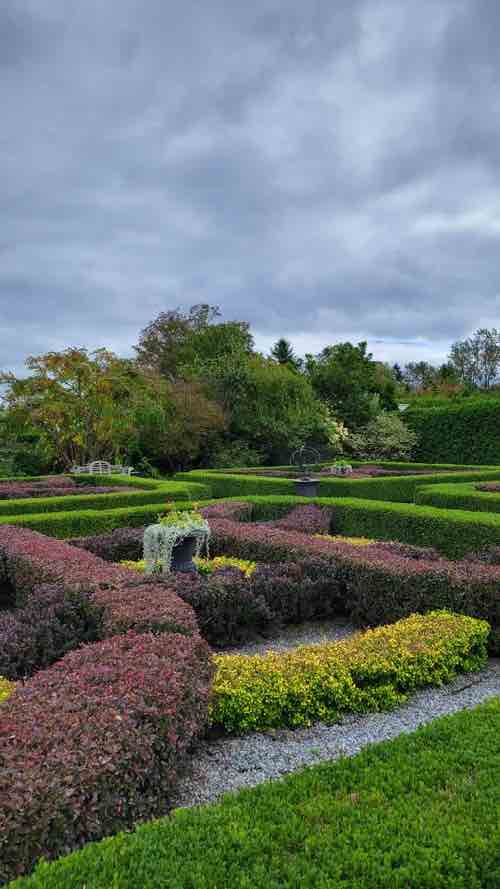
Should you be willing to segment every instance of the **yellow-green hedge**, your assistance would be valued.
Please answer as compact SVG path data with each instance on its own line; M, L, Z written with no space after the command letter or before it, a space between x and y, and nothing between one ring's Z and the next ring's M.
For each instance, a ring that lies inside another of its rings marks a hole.
M16 684L8 680L1 676L0 677L0 704L7 700L13 692Z
M389 709L404 701L408 692L418 687L441 684L454 678L457 673L478 670L486 662L486 645L490 627L486 621L436 610L425 615L415 614L394 624L373 629L339 642L300 647L290 652L252 656L224 655L215 656L216 672L211 713L211 723L227 730L241 732L281 726L305 726L316 720L332 723L343 711L365 712Z

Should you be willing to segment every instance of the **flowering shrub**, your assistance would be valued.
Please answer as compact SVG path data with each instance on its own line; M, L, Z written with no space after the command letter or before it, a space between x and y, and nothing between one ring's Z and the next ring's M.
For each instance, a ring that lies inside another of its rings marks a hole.
M290 652L252 656L220 655L215 657L216 671L210 721L228 731L260 730L271 727L309 725L313 720L335 721L343 711L364 712L389 709L404 701L408 692L418 687L450 681L457 673L478 670L486 662L486 643L490 628L486 622L444 612L432 612L426 615L414 615L393 625L381 627L339 642L301 647Z
M256 563L251 561L224 556L219 556L211 559L199 557L195 557L194 561L200 573L206 576L210 576L217 571L228 568L238 568L247 578L255 571ZM119 563L124 567L139 572L145 572L145 559L138 560L123 560Z
M13 692L15 687L15 683L11 682L4 677L0 675L0 705L6 701L10 697Z
M29 871L40 856L51 858L165 812L176 774L193 739L205 726L212 669L207 645L197 636L138 634L132 633L82 647L16 689L15 694L3 704L0 725L0 799L0 883Z
M344 542L356 546L363 546L370 545L376 542L375 540L369 538L363 537L357 537L338 535L330 535L316 534L313 536L323 539L329 540L335 542Z

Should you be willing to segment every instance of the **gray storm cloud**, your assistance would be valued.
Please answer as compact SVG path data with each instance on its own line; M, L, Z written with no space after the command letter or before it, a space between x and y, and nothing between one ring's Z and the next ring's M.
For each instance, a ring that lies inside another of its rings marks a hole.
M499 323L500 157L500 61L495 43L500 27L500 5L492 0L350 0L338 3L258 0L254 4L156 0L86 0L3 0L0 9L0 165L0 239L1 367L19 369L26 355L69 345L108 346L127 354L139 331L159 310L203 301L221 305L227 317L249 319L261 349L283 334L307 352L340 338L367 339L379 357L444 357L449 342L478 326Z

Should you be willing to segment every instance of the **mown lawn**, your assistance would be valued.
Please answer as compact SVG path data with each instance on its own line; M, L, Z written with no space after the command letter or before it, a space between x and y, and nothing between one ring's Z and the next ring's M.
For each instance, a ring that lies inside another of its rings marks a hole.
M283 780L227 796L221 803L197 809L179 810L173 815L87 847L55 863L39 865L34 875L9 884L16 889L348 889L500 889L500 821L499 817L500 734L500 697L473 710L440 719L415 733L371 747L355 757L311 768Z

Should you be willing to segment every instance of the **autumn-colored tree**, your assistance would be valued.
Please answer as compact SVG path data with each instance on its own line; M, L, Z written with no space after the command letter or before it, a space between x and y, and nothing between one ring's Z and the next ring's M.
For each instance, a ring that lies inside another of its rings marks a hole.
M89 353L86 349L70 348L61 352L50 352L43 355L29 357L25 363L31 375L21 378L9 373L1 375L0 382L6 386L5 401L10 429L21 435L28 429L35 433L55 465L64 469L96 459L120 460L132 450L138 438L138 415L147 408L161 425L165 414L165 384L160 378L144 374L131 360L121 359L108 350L100 349Z

